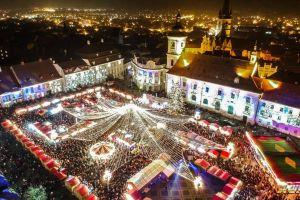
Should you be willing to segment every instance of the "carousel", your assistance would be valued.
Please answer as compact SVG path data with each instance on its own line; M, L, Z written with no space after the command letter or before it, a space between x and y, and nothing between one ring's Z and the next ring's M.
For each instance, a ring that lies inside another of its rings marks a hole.
M115 151L115 145L113 143L107 142L100 142L95 144L91 147L89 152L91 157L96 160L107 160L111 158Z

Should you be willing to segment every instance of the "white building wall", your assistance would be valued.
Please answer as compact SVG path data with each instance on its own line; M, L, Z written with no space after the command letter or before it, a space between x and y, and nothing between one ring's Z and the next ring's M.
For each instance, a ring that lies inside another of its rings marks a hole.
M256 119L256 123L259 125L267 127L273 129L298 137L300 137L300 109L286 106L281 104L264 100L261 100L259 103Z
M167 74L167 84L166 88L167 90L167 94L170 94L173 83L179 83L186 96L186 102L192 104L197 105L211 111L219 113L228 117L233 118L240 120L244 120L252 124L256 123L255 122L255 118L257 106L258 104L259 94L254 93L233 88L219 85L207 82L204 82L199 80L195 80L183 77L174 76L174 75Z
M142 90L149 91L157 92L165 89L165 70L164 68L158 69L152 69L142 68L137 64L133 62L131 62L131 66L133 67L133 80L137 87Z
M112 76L114 78L124 79L125 71L124 59L119 59L119 60L107 63L106 66L107 74L108 76Z

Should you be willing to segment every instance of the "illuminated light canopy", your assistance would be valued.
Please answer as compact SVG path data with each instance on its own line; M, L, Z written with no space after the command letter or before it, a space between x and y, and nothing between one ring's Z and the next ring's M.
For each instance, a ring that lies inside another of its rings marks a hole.
M275 81L269 80L269 84L275 89L279 88L280 86L280 84L279 83Z
M103 176L103 181L108 182L109 182L112 177L112 173L108 170L105 170Z
M166 124L162 123L158 122L160 123L157 123L157 129L166 129Z
M194 185L196 190L198 190L198 189L203 187L203 181L201 177L199 176L197 176L194 181Z

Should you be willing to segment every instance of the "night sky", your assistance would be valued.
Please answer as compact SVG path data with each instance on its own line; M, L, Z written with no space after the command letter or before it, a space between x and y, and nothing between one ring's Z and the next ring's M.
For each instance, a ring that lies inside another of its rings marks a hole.
M65 7L86 7L93 8L98 7L121 8L128 9L126 10L136 11L140 9L165 10L170 10L179 8L184 10L185 9L201 12L211 13L216 12L219 8L223 1L224 0L0 0L0 7L7 8L29 7L40 6ZM239 15L242 14L263 14L296 15L300 15L300 0L232 0L233 8L235 13Z

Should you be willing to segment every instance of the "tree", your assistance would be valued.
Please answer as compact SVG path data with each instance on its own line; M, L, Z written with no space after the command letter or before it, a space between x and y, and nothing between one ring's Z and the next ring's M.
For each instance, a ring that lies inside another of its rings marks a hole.
M28 188L25 194L25 199L28 200L47 200L47 196L45 188L43 186L33 187L32 186Z
M169 99L170 97L169 103L168 110L170 114L179 114L183 112L184 110L184 99L183 92L178 83L174 83L171 89L171 93L169 95Z

